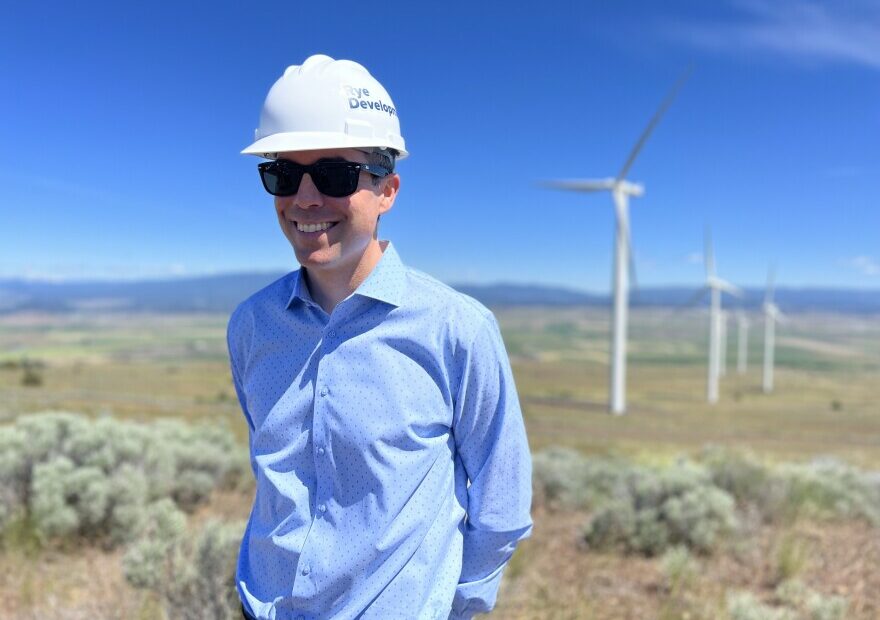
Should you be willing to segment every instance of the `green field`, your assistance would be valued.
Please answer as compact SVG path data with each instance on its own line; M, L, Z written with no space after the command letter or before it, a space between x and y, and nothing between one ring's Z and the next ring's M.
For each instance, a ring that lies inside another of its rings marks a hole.
M736 335L733 321L729 331L727 376L722 379L720 403L712 407L705 403L706 316L698 312L674 313L658 310L635 310L631 315L628 361L628 414L617 418L607 415L608 314L597 310L533 308L496 310L511 358L532 448L562 443L591 452L619 452L650 457L699 448L708 443L746 446L782 459L809 458L819 454L833 454L860 465L880 466L880 318L824 315L796 315L778 331L775 392L768 395L761 393L762 326L756 321L750 330L749 365L745 375L736 373ZM148 419L156 415L219 420L231 425L243 440L247 434L229 378L225 345L225 315L125 315L109 314L98 316L13 315L0 318L0 419L41 410L56 409ZM40 362L41 386L23 386L21 361Z

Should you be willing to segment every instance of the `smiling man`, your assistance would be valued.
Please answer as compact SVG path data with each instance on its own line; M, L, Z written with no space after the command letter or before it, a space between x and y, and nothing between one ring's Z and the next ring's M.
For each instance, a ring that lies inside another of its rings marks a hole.
M257 165L264 188L272 195L279 225L293 248L300 267L239 304L229 320L228 341L233 380L250 433L251 462L257 491L239 554L236 579L244 617L265 620L347 619L380 620L463 619L493 609L502 573L517 544L531 533L531 459L511 370L495 317L478 302L403 264L390 241L378 241L378 220L393 207L401 183L394 163L407 155L395 108L385 89L358 63L314 55L299 66L290 66L267 94L254 144L243 151L269 160Z

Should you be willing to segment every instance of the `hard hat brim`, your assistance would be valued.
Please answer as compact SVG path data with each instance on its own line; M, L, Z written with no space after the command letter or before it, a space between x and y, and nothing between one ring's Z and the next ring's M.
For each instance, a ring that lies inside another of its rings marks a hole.
M357 148L388 148L396 150L399 154L396 159L400 160L408 156L402 139L380 143L377 139L325 132L287 132L269 135L256 141L241 151L241 154L249 154L271 159L275 153L330 149Z

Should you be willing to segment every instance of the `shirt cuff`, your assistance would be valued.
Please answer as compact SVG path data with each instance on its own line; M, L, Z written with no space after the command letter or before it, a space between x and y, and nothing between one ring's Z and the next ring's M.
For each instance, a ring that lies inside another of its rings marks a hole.
M477 613L489 613L494 607L501 580L502 574L507 561L484 578L469 582L459 582L456 590L451 613L449 618L453 620L469 620Z

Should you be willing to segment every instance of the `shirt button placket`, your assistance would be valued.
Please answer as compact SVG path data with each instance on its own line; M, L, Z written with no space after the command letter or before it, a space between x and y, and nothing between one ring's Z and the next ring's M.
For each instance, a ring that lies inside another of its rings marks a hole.
M326 451L323 446L318 446L316 450L317 455L319 458L315 465L316 477L316 492L319 497L323 495L324 491L321 487L319 472L324 466L322 457L324 456ZM317 512L315 516L319 518L323 516L327 509L326 504L321 503L317 505ZM324 385L319 392L322 397L324 397L329 393L329 389Z

